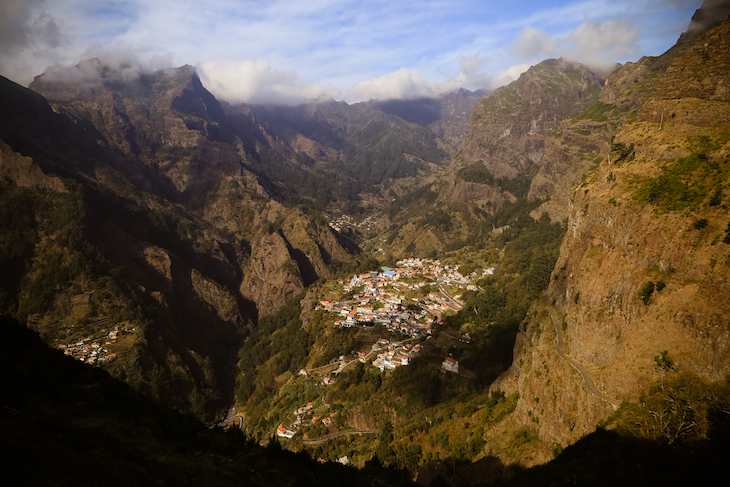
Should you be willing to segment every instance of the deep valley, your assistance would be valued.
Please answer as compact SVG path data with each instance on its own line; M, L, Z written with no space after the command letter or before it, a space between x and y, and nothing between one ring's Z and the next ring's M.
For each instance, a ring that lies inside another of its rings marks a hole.
M562 58L545 60L491 93L460 90L434 98L346 103L332 100L294 106L232 104L214 97L190 65L127 77L92 58L60 74L39 74L27 89L0 76L0 338L3 384L0 430L12 464L7 476L21 483L76 484L75 467L89 463L87 474L118 484L250 485L554 485L724 484L730 480L730 75L730 7L709 2L724 14L708 24L701 8L689 28L668 52L602 70Z

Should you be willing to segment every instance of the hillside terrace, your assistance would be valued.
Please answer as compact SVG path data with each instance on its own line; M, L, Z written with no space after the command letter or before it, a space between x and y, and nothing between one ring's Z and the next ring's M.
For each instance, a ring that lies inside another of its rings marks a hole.
M70 356L87 364L92 365L113 361L117 358L117 354L112 352L105 345L112 345L116 343L118 335L118 331L114 331L110 331L106 337L100 339L93 336L93 335L68 344L61 344L59 348L65 355Z

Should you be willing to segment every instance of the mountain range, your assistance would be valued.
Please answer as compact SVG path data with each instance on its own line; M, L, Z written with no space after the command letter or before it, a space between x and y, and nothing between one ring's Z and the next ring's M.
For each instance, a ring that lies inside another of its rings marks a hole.
M460 91L434 99L371 101L350 105L333 101L294 107L232 105L214 98L189 65L125 78L95 58L60 73L39 75L27 89L0 77L0 310L6 328L16 319L56 350L89 349L83 360L131 386L135 408L149 399L213 425L233 406L249 417L248 435L264 443L299 369L329 359L326 353L363 344L359 334L330 330L317 306L338 280L418 255L461 263L462 269L491 263L497 271L461 297L464 307L435 332L431 343L443 346L451 335L470 333L474 342L448 351L474 374L450 378L429 369L443 351L424 352L422 360L380 379L361 369L343 375L327 398L352 425L380 431L377 440L337 444L327 455L357 446L372 482L462 485L530 482L565 471L568 455L595 455L600 441L612 452L623 442L647 442L646 467L655 473L659 455L701 456L707 482L728 477L721 435L728 427L730 353L728 254L730 235L726 182L730 175L729 5L712 0L697 11L687 31L668 52L603 71L562 58L545 60L493 93ZM6 426L28 419L20 394L5 402ZM39 418L49 415L43 394L29 410ZM626 465L621 476L607 477L624 484L638 470ZM26 340L20 332L8 331L8 340ZM237 483L241 471L220 483Z

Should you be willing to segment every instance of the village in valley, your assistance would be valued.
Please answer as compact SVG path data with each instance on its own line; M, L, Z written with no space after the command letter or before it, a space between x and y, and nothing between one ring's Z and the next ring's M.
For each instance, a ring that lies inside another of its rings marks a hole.
M461 293L467 290L481 290L474 282L495 272L494 266L476 270L465 276L459 272L459 265L444 265L438 260L423 258L410 258L397 261L395 268L383 267L379 270L355 275L348 280L333 281L325 296L317 305L316 309L322 310L334 329L359 327L367 331L381 326L391 334L392 338L379 338L365 350L355 351L349 356L343 355L326 365L310 369L302 369L298 375L311 379L316 377L320 387L326 387L335 383L337 375L359 363L378 369L381 373L409 365L421 350L423 342L431 338L432 327L442 324L443 314L455 312L462 308ZM321 422L327 434L337 434L334 422L339 412L328 412L329 406L324 403L324 396L292 411L295 420L287 426L280 424L275 432L280 438L291 439L305 426L309 432ZM439 366L443 372L460 373L458 361L447 355ZM468 345L470 338L467 333L457 339Z
M97 332L85 337L77 339L69 343L57 345L64 354L89 365L99 366L105 364L113 362L118 358L118 354L114 350L119 341L123 335L136 332L136 328L130 327L126 322L115 326L108 332L106 328L102 328ZM109 318L104 318L96 321L95 325L109 325Z
M462 290L479 290L478 286L471 284L473 280L493 274L494 268L485 269L477 275L463 276L458 270L459 266L442 265L439 260L413 258L397 261L396 268L384 267L380 270L353 276L348 282L338 281L340 289L333 291L345 298L339 301L320 300L320 308L339 316L333 323L335 327L368 326L382 325L392 332L399 332L404 335L414 338L424 337L430 334L431 325L440 320L442 314L450 311L457 312L464 304L459 300ZM458 290L459 294L451 295L452 289Z

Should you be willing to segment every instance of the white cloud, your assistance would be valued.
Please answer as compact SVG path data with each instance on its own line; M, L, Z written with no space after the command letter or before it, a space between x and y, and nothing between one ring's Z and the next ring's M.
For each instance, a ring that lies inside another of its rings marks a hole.
M352 87L345 98L350 101L355 101L373 99L385 100L394 99L412 99L422 97L432 97L436 95L437 85L428 81L422 76L420 71L407 68L400 68L399 70L382 76L378 78L361 82Z
M79 82L100 82L103 76L109 76L120 81L131 81L136 79L143 73L148 73L161 69L174 67L174 58L171 54L163 55L154 55L145 57L145 50L129 48L114 48L110 49L95 45L85 51L80 57L81 61L71 66L52 66L46 70L45 77L46 81Z
M205 87L219 99L234 103L262 104L267 103L294 105L309 101L324 100L339 98L340 93L328 86L314 85L302 85L298 83L296 74L272 70L268 62L261 60L216 60L200 63L196 68L198 73Z
M616 60L627 56L637 50L636 42L639 38L640 31L634 27L630 21L615 21L609 20L603 22L587 21L583 23L569 36L568 41L573 45L568 48L568 56L591 65L607 68L613 66ZM572 49L573 56L569 55Z
M49 66L70 66L80 62L91 45L138 50L150 65L152 54L173 53L179 64L190 63L208 71L210 84L215 84L222 97L239 100L302 100L348 92L347 100L355 97L434 96L449 87L492 88L510 80L521 63L535 64L547 57L564 56L596 65L636 59L644 54L657 54L667 49L687 25L700 0L563 0L559 2L497 2L493 0L404 0L395 2L384 0L277 0L262 3L255 0L210 0L204 3L174 0L131 0L100 2L96 0L0 0L0 73L25 85Z
M493 76L491 88L495 89L498 87L506 85L515 80L523 73L527 71L531 67L531 63L521 63L523 64L514 65L500 72Z
M513 45L514 51L521 56L528 59L543 56L553 57L556 51L555 43L545 31L528 26L524 28Z
M56 20L42 10L44 0L3 0L0 4L0 47L4 51L11 49L22 49L35 46L54 47L60 44L63 39L59 26Z
M349 102L373 99L385 100L392 99L412 99L424 97L434 97L463 88L472 90L477 89L486 89L491 90L509 83L530 67L527 63L513 66L494 75L489 74L481 68L484 62L478 55L471 57L464 57L461 61L461 68L457 76L441 83L431 82L424 78L419 70L414 70L403 68L375 79L364 81L357 84L348 92L345 98Z
M599 22L589 20L580 24L566 37L552 36L542 30L531 27L525 27L518 37L510 47L513 52L524 59L535 61L548 57L564 57L600 68L610 68L617 60L632 54L639 55L637 42L641 31L630 22L609 20Z

